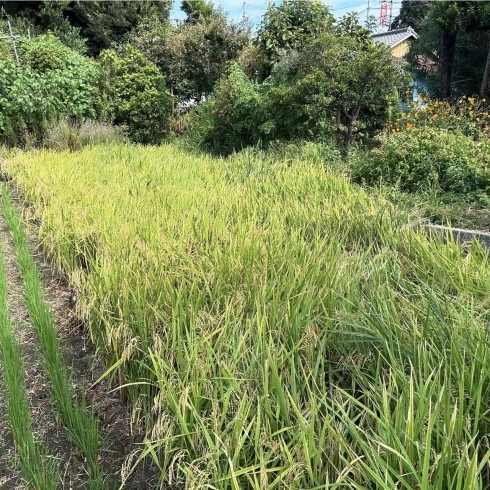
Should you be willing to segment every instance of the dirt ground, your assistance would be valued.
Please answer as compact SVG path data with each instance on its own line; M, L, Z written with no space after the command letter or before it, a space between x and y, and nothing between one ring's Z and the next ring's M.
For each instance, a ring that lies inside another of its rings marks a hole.
M121 401L117 393L110 393L104 380L93 388L92 385L106 369L97 355L87 330L74 314L74 293L64 276L47 261L37 247L35 228L28 226L29 246L42 277L45 295L54 313L59 342L64 353L65 364L69 370L77 397L84 395L89 405L93 404L100 423L101 436L108 441L107 449L101 454L100 463L106 476L106 489L120 488L121 480L121 470L128 455L138 449L142 434L132 434L130 423L131 415L129 407ZM59 488L69 490L89 488L82 455L72 445L64 428L58 423L50 393L48 380L40 364L36 338L23 299L23 285L16 263L15 251L9 231L2 213L0 213L0 243L6 266L8 281L8 305L10 317L21 348L26 375L26 380L35 437L46 442L48 453L61 466L63 478ZM25 489L25 483L16 469L16 453L8 425L3 393L0 384L0 489L10 490ZM140 466L123 488L130 490L159 489L156 467L150 463ZM13 199L18 211L21 207L19 199ZM2 367L0 358L0 375Z

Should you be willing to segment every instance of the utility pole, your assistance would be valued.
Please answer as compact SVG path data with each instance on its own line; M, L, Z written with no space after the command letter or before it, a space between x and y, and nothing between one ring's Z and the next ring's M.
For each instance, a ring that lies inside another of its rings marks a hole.
M389 14L388 31L390 31L391 30L392 18L393 0L390 0L389 5Z

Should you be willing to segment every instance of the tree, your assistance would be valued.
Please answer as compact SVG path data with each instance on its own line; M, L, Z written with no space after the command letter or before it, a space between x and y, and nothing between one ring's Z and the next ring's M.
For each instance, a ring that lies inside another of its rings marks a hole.
M241 51L249 43L249 23L237 23L229 22L224 14L216 11L212 16L203 17L193 22L184 23L176 28L161 28L158 24L146 25L136 31L131 37L131 42L151 58L157 65L166 78L168 86L174 96L179 100L200 100L210 94L218 81L224 74L230 61L237 59Z
M64 13L69 20L71 25L80 28L82 36L86 38L90 55L98 55L102 50L126 41L129 34L140 24L150 19L157 19L161 22L168 20L171 4L171 0L160 0L146 1L142 0L128 1L88 1L78 0L69 3Z
M421 24L428 14L429 8L429 0L402 0L401 8L399 13L395 18L390 27L392 30L411 27L417 32Z
M33 22L37 18L41 16L42 9L45 3L45 2L40 0L26 1L8 1L2 0L0 3L0 9L4 12L6 16L10 18L17 17L23 17L27 18Z
M332 81L331 92L333 96L336 113L335 123L338 131L343 132L345 153L348 154L354 133L359 121L364 112L373 111L374 107L384 114L397 89L403 85L404 75L395 67L390 52L378 44L370 44L364 47L351 38L344 38L342 44L332 49L332 39L326 42L323 50L322 57L325 62L322 66L324 72ZM339 55L350 59L350 63L340 63L336 61ZM340 47L337 57L331 56Z
M64 118L71 118L81 121L87 117L94 117L95 113L94 107L97 97L97 80L98 72L94 61L80 55L67 47L51 34L24 41L19 48L20 64L16 63L13 57L7 58L0 57L0 139L7 143L18 144L25 138L26 130L37 139L42 140L45 131Z
M134 141L141 143L159 143L168 130L168 122L172 112L172 98L166 87L164 78L156 66L141 53L129 44L125 44L116 50L104 50L99 57L99 64L101 72L100 83L99 82L102 102L100 111L102 117L117 125L123 125L128 129L129 135Z
M420 27L418 40L412 44L408 57L413 67L417 66L418 61L421 57L431 59L438 63L439 81L436 93L442 99L450 98L453 94L456 80L458 92L471 94L488 91L488 75L490 75L490 67L485 71L488 49L488 31L490 27L490 5L486 2L462 2L434 2L431 6L427 17Z
M151 19L157 19L161 22L168 21L171 4L171 0L94 1L78 0L71 1L67 0L59 1L45 1L20 2L0 1L0 12L12 19L23 19L40 32L52 31L66 44L78 51L84 51L85 43L82 38L87 40L88 53L95 56L112 45L127 41L127 35L140 24Z
M198 22L210 17L216 13L213 3L205 0L184 0L181 4L181 10L187 14L186 22Z
M259 48L263 66L261 78L265 79L270 73L274 63L278 62L285 51L292 49L300 51L313 39L327 31L331 31L335 19L330 12L328 7L319 0L306 1L302 0L285 0L278 7L273 3L267 4L267 10L259 27L254 42Z
M458 32L464 29L465 23L465 10L468 2L460 2L461 6L454 2L444 2L444 4L434 4L430 11L430 17L433 22L440 27L442 31L441 54L440 60L441 64L440 69L440 98L445 99L450 98L452 93L451 84L454 67L453 65L456 52L456 40Z
M302 50L292 49L284 51L279 61L275 63L269 76L260 84L251 82L235 64L226 78L221 81L215 95L200 109L200 114L204 117L200 137L208 149L226 153L251 144L279 140L327 138L337 132L339 143L347 157L355 133L362 129L370 132L381 127L387 117L389 104L397 100L397 89L404 85L406 77L400 68L396 66L387 46L373 42L367 30L359 26L355 16L347 16L331 31L311 39L302 46Z
M336 36L327 33L314 40L311 44L310 49L305 52L302 70L308 77L314 74L317 78L326 98L330 98L337 132L343 136L343 146L345 154L348 155L354 134L361 121L365 127L369 123L365 116L385 113L397 89L405 84L406 75L395 64L388 47L380 43L373 43L366 30L356 24L356 18L348 15L339 23Z

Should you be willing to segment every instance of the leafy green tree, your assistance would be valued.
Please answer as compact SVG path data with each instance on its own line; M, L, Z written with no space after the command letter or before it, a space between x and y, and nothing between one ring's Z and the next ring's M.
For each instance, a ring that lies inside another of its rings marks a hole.
M121 0L107 1L66 0L60 1L44 1L20 2L0 1L0 11L5 16L13 20L22 19L28 22L32 27L31 31L47 32L49 30L59 37L63 42L79 52L86 50L92 55L98 55L102 50L110 47L114 44L125 42L129 33L133 31L139 24L152 18L156 18L163 22L168 21L171 4L171 0L139 0L125 1ZM83 39L87 40L86 47Z
M441 99L447 99L454 95L454 82L457 82L456 93L464 93L473 94L481 91L483 95L488 89L488 78L490 74L490 65L486 64L488 49L488 33L490 29L490 5L486 2L470 2L435 2L431 6L427 17L420 27L419 32L420 36L418 40L412 44L409 56L410 63L416 67L420 58L429 58L436 62L438 67L438 82L434 91Z
M168 26L164 28L157 24L148 24L137 30L131 37L131 42L139 49L149 56L165 76L171 93L179 100L199 100L211 94L216 84L226 71L228 62L237 59L241 51L249 42L249 25L245 23L233 23L228 21L224 14L220 13L207 17L202 17L199 21L184 23L176 28Z
M210 17L216 14L215 8L213 3L205 0L184 0L181 4L181 10L187 14L186 22L198 22Z
M151 18L155 18L163 22L168 20L171 4L171 0L160 0L146 1L142 0L124 1L119 0L113 1L88 1L78 0L69 3L64 12L71 25L80 29L83 37L87 39L87 44L90 54L95 55L99 54L102 50L126 41L129 34L141 23Z
M265 108L262 94L258 90L258 86L251 82L236 62L231 62L225 75L219 82L212 96L203 104L197 107L194 116L197 120L191 130L191 138L201 149L217 154L226 155L240 150L244 147L255 144L262 139L263 133L261 126L267 119L264 112Z
M271 73L273 65L280 60L284 52L291 49L301 51L312 39L332 29L334 18L325 4L319 0L306 1L302 0L284 0L278 7L273 3L267 4L267 10L259 27L254 42L259 48L263 67L260 74L263 80Z
M378 26L378 19L377 17L373 15L369 15L369 16L364 23L364 27L370 31L371 32L375 32Z
M359 26L355 17L345 17L336 27L335 31L318 36L303 47L302 51L291 49L285 52L273 68L270 76L261 84L251 82L237 65L233 66L227 77L221 80L213 98L200 109L204 128L201 138L207 148L217 152L227 153L245 146L273 140L310 139L328 139L331 134L337 132L340 144L347 155L355 134L362 130L371 132L382 126L388 114L388 107L396 97L397 89L404 84L406 77L394 63L389 48L383 45L373 43L368 31Z
M156 65L149 60L140 52L130 45L126 44L116 50L106 50L101 53L99 63L101 71L100 88L102 99L100 110L102 117L112 123L125 126L131 139L136 142L143 143L159 143L168 131L168 122L172 113L172 97L166 88L165 79L159 71Z
M0 2L0 22L0 30L5 29L7 20L9 20L16 34L26 37L29 29L31 38L49 31L62 41L66 46L81 54L87 53L86 41L81 35L81 29L71 25L64 13L69 5L69 1L34 1L32 2Z
M337 36L327 33L312 41L309 49L305 52L301 69L306 77L316 77L319 91L329 103L329 108L334 111L334 123L338 134L342 135L344 151L348 154L355 132L361 128L371 129L380 126L387 114L387 110L398 88L404 85L406 76L394 62L388 47L378 43L373 43L366 30L355 24L355 19L344 18L339 24Z
M400 11L393 21L390 28L393 30L403 28L412 27L417 33L421 24L428 14L429 8L429 0L402 0Z
M8 1L2 0L0 3L0 10L2 10L7 17L11 18L18 17L22 17L27 18L33 21L42 15L42 9L45 3L45 2L41 0L25 1Z
M448 98L452 95L451 88L452 77L454 70L454 63L457 45L456 44L457 36L467 32L486 30L490 29L490 4L482 2L448 2L443 5L433 4L430 14L432 20L441 27L442 31L441 68L441 75L440 94L441 98Z

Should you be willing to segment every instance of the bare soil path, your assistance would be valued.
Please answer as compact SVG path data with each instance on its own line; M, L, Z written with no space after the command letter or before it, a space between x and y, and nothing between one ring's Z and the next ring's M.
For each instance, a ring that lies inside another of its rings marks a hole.
M92 386L105 370L102 361L97 355L84 326L75 316L73 308L73 292L63 275L47 261L37 247L37 238L33 228L28 228L29 246L42 277L45 296L53 311L60 344L64 353L65 364L69 371L77 396L85 395L88 405L93 404L100 422L101 435L108 440L107 450L102 454L100 463L107 477L106 488L111 490L119 487L121 480L120 474L127 455L137 448L138 435L130 434L130 410L119 398L117 393L110 393L105 382ZM37 438L46 441L49 454L56 458L62 470L63 478L59 488L71 490L88 488L87 478L82 457L71 444L66 431L58 422L49 389L48 380L40 364L35 333L31 325L23 297L23 284L17 267L15 249L2 212L0 212L0 246L5 260L9 291L8 302L10 316L22 352L34 431ZM0 384L0 489L11 490L24 489L25 485L15 466L15 449L6 418L3 392ZM138 469L124 488L130 490L158 489L157 472L151 464ZM19 199L12 199L18 210L22 209ZM2 367L0 358L0 375Z

